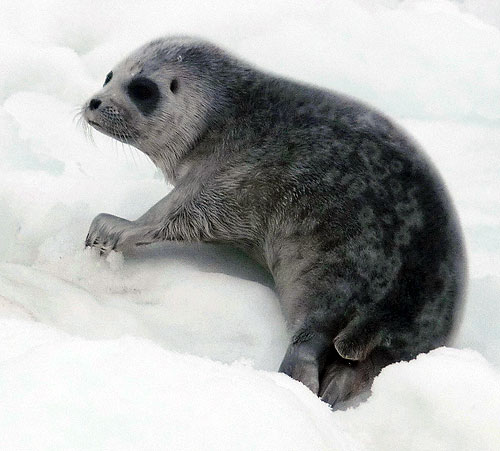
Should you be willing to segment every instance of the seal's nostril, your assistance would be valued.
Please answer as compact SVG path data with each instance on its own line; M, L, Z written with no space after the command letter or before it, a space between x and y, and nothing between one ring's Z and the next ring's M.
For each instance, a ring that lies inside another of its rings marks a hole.
M89 106L90 110L94 110L98 108L101 103L102 103L101 100L95 98L90 100Z

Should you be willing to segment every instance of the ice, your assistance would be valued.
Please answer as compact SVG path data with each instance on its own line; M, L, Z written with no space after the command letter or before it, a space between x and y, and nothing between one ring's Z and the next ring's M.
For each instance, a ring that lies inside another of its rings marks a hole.
M500 8L488 0L418 0L256 1L248 2L141 1L19 0L3 4L0 16L0 387L0 450L103 449L402 450L500 450L500 301L500 103ZM370 400L353 410L333 413L302 385L276 372L289 339L270 276L235 249L211 245L166 244L150 246L128 255L112 254L105 260L82 247L90 222L100 211L135 219L170 190L146 156L96 133L88 141L75 118L83 101L99 89L111 67L127 53L149 39L173 33L196 34L220 44L263 69L347 93L377 107L398 121L426 150L446 180L461 219L467 242L471 280L463 318L452 348L441 348L410 362L391 365L376 379Z

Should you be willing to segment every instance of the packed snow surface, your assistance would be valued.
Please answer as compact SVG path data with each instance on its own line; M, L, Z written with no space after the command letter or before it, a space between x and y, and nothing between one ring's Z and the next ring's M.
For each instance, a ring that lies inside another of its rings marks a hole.
M262 1L242 2L146 1L18 0L3 4L0 13L0 375L0 450L159 450L500 450L500 102L500 8L489 0L408 0ZM453 348L439 348L412 361L390 365L375 380L372 396L364 404L344 412L333 412L301 384L276 371L289 339L272 283L265 271L234 249L212 245L157 244L128 255L112 254L104 260L82 246L92 217L103 211L134 220L170 190L152 164L140 152L95 133L93 144L73 119L81 104L99 89L112 66L130 51L153 37L177 33L194 34L213 41L269 71L347 93L380 108L407 129L425 149L446 180L460 216L467 242L470 274L469 295Z

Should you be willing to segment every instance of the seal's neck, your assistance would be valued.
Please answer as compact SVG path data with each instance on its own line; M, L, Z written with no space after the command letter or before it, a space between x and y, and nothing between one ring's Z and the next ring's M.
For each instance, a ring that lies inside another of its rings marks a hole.
M170 184L175 185L179 177L179 169L180 163L183 158L195 145L196 140L193 142L188 142L184 136L175 135L168 144L158 145L159 146L153 145L149 146L146 154L160 171L161 171L165 178Z
M161 171L168 183L175 186L189 170L195 161L201 161L219 147L218 145L223 138L219 127L212 123L212 127L208 126L201 131L191 140L184 139L185 135L175 135L173 139L168 143L158 148L150 147L146 153L152 161Z

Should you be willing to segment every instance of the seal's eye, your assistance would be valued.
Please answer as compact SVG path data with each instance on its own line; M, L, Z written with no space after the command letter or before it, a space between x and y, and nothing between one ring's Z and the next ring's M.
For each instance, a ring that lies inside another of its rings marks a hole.
M108 73L105 79L104 85L102 86L104 86L109 83L109 82L112 78L113 77L113 73L112 71Z
M151 99L157 95L158 95L158 89L155 83L150 80L146 78L141 77L133 80L128 86L128 92L131 98L135 100L143 101Z
M144 77L137 77L130 82L127 87L127 92L129 96L143 114L150 114L155 109L160 97L160 92L156 83L149 79Z
M175 94L177 91L179 86L178 81L177 79L173 79L171 82L170 87L171 92L173 92Z

